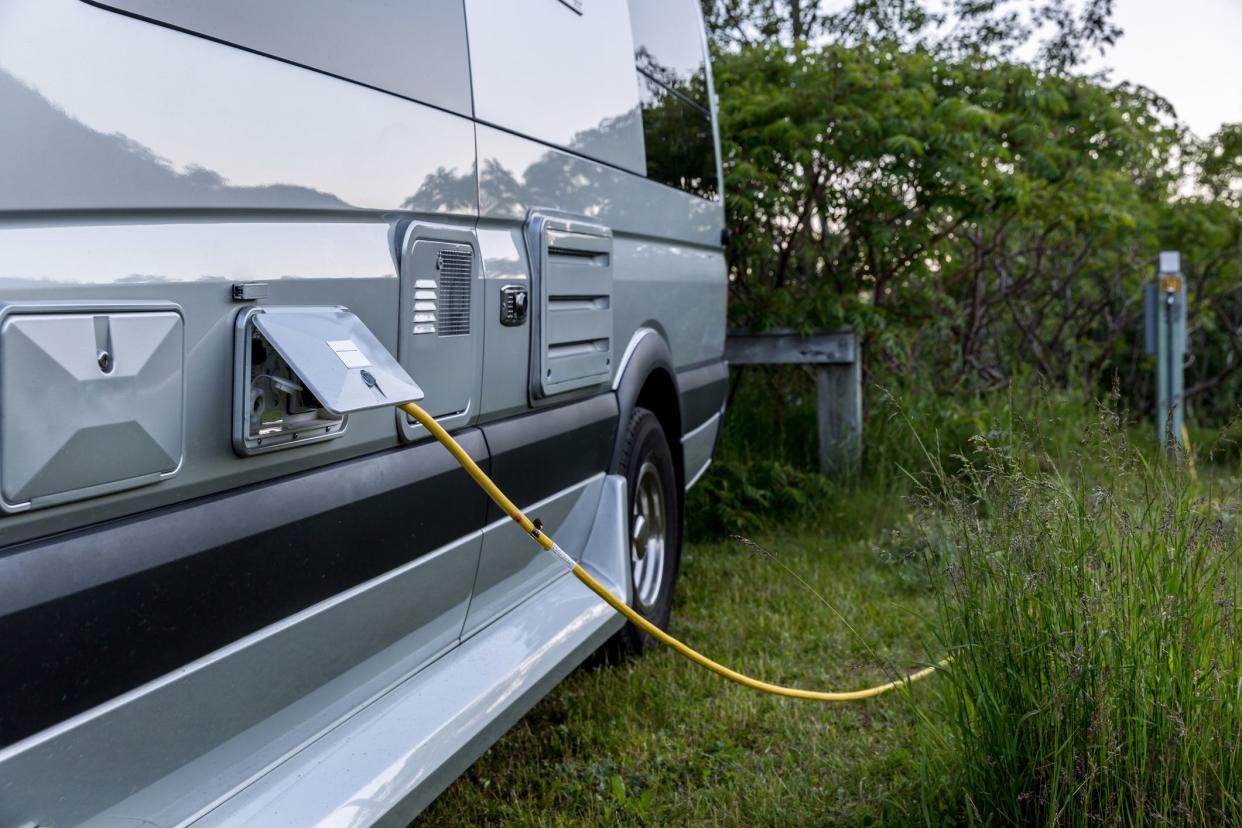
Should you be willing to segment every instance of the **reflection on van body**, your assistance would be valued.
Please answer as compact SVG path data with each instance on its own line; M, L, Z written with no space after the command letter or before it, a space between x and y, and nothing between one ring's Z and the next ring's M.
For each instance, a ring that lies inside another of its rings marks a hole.
M0 685L0 825L404 823L577 664L597 647L634 645L620 618L520 535L423 429L391 409L360 410L328 420L327 431L253 450L254 440L327 414L295 367L303 351L329 343L270 340L250 322L270 310L321 322L351 314L425 391L424 403L512 498L535 515L588 570L658 623L668 623L680 551L682 496L709 464L725 393L725 273L710 71L695 0L493 3L486 0L197 2L190 0L0 0L0 392ZM139 427L158 433L181 462L109 461L109 436ZM665 575L650 594L633 589L633 570L651 538L634 527L658 522ZM663 492L658 517L632 496L639 483ZM156 343L131 338L157 322L179 334ZM137 370L156 351L167 371ZM72 332L54 343L38 338L50 329Z

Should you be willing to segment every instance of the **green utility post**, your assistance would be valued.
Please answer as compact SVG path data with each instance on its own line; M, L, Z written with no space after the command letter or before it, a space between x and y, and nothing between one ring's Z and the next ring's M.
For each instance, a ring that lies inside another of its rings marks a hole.
M1184 407L1183 392L1183 370L1187 344L1186 288L1180 270L1180 254L1176 251L1164 251L1159 254L1158 276L1155 283L1147 286L1145 292L1146 327L1145 340L1147 352L1156 354L1157 412L1158 439L1171 455L1185 450L1182 439Z

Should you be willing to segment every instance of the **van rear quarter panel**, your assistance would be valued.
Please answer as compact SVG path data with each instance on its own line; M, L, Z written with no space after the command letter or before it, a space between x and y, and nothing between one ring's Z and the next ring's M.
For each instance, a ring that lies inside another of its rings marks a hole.
M725 333L726 273L720 242L724 211L720 201L706 200L616 168L496 128L478 126L480 219L501 224L520 225L530 208L551 208L587 216L610 227L614 234L614 370L631 338L640 327L654 327L669 343L677 371L722 359Z
M478 120L642 174L645 170L645 156L637 86L635 82L627 0L592 0L574 11L571 1L541 0L534 2L509 2L493 0L466 0L475 109Z

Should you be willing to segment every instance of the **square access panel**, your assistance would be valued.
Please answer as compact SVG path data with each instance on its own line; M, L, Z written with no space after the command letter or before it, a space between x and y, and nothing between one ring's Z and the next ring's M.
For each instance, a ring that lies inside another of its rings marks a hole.
M156 482L177 473L184 454L184 325L179 307L167 303L85 304L75 303L16 304L0 305L0 510L16 512L92 497Z
M484 284L480 279L481 262L473 230L421 221L411 222L403 241L400 265L400 315L397 355L401 365L416 377L427 396L422 406L430 415L452 426L463 424L477 410L484 334ZM427 433L402 411L397 413L397 422L402 440L422 439Z

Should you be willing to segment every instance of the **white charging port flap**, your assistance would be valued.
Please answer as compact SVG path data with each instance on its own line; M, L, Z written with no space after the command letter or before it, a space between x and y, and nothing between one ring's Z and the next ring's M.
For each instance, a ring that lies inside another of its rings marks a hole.
M347 309L333 306L258 307L250 318L255 327L327 410L339 414L395 405L424 398L423 391L359 318Z

